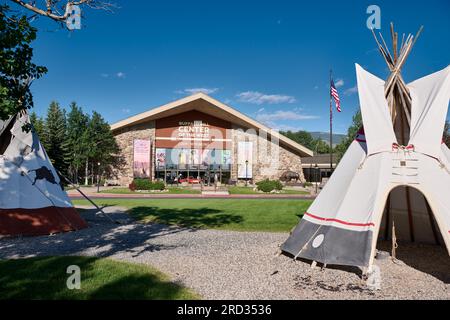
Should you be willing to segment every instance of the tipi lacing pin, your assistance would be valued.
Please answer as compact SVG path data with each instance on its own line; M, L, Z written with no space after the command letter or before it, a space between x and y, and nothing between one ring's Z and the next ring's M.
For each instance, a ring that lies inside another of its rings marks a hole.
M414 145L410 144L406 146L400 145L397 143L393 143L392 146L392 151L401 151L399 150L406 151L415 151L415 149Z

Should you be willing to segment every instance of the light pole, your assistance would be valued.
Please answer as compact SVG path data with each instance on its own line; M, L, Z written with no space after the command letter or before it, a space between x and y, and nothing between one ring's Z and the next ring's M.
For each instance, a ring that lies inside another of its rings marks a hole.
M318 165L316 162L315 167L315 176L316 180L315 178L316 182L316 192L315 192L317 196L318 190L318 180L319 180L317 176L318 176Z
M249 161L247 160L245 161L246 169L246 186L248 186L248 165Z
M167 168L165 163L164 168L164 182L166 186L167 184Z
M191 169L194 169L194 157L195 153L194 149L191 149Z
M181 184L180 183L180 167L181 157L181 153L179 153L178 156L177 171L177 185Z
M101 192L100 191L100 167L101 163L99 162L96 164L98 165L97 174L97 193Z

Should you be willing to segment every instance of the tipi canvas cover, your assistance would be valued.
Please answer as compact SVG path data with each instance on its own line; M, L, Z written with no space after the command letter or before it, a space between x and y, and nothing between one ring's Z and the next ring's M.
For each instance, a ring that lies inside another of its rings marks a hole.
M441 142L449 102L450 84L450 67L413 82L407 86L412 99L409 143L401 146L397 140L385 94L385 82L364 70L357 64L356 69L360 104L363 121L363 128L342 159L329 181L305 214L303 218L282 246L282 250L295 256L327 264L372 267L378 238L391 238L393 222L395 226L397 239L420 242L445 244L450 254L450 150Z
M29 115L24 113L15 115L6 121L0 121L0 235L42 235L81 229L88 226L73 207L67 195L61 186L59 178L34 130L27 132L23 130L24 125L29 125Z

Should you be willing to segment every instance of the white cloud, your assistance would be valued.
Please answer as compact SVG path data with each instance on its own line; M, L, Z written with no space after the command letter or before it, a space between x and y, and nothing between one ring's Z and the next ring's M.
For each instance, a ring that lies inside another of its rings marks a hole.
M122 111L124 113L129 114L131 111L131 109L127 108L123 108Z
M114 74L102 73L99 75L103 78L109 78L111 75L111 77L124 78L126 77L126 74L123 72L118 72Z
M300 113L292 111L287 111L279 110L272 113L261 113L257 114L256 119L257 120L264 123L269 123L274 121L293 120L306 120L317 119L318 117L316 116L300 114Z
M344 86L345 83L343 79L337 79L335 83L335 87L338 88Z
M345 95L349 96L354 94L358 92L358 89L356 85L355 86L345 90L344 92L344 96Z
M116 73L116 77L119 78L125 78L126 77L125 73L121 72L117 72L119 73Z
M259 113L264 111L266 109L264 108L260 108L260 110L259 108L257 112Z
M212 94L218 91L220 89L216 88L187 88L185 89L176 91L177 94L191 94L201 93L208 94Z
M248 91L237 94L239 101L249 103L260 105L265 103L270 104L291 103L295 103L296 99L292 96L276 94L271 94L269 95L254 91Z

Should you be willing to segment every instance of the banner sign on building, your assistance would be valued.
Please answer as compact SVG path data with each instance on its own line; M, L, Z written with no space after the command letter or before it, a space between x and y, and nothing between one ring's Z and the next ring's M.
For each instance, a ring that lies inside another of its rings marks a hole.
M225 165L231 165L232 161L231 156L231 150L223 150L222 155L222 164Z
M197 165L201 164L201 150L197 149L192 149L191 151L192 157L191 162L192 160L192 164Z
M161 148L157 148L156 151L156 164L157 168L164 168L166 165L166 149Z
M238 145L238 178L243 179L251 179L253 176L252 172L253 162L253 143L251 142L239 142Z
M210 150L206 149L205 148L202 152L201 157L201 166L205 168L209 167L209 166L211 162L211 154Z
M134 177L139 178L151 178L150 160L151 148L151 144L150 140L134 140L133 164L133 171Z

